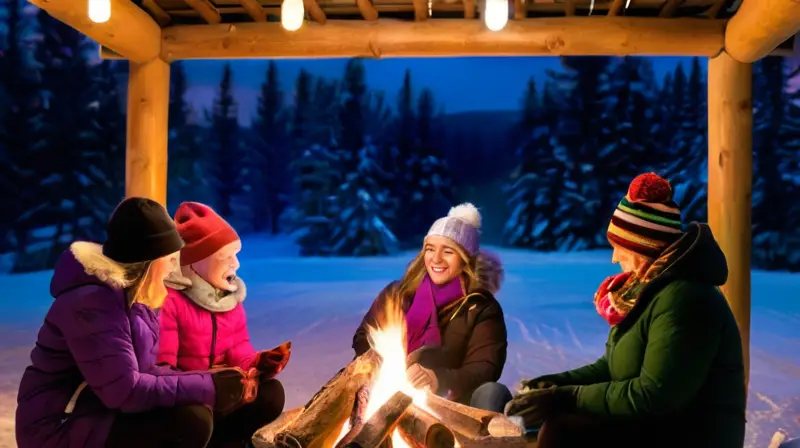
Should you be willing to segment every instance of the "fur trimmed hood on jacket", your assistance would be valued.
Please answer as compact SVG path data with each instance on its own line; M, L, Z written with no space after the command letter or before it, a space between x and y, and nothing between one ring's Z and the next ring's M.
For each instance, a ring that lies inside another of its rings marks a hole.
M503 263L497 254L493 252L481 249L476 258L475 273L479 280L473 289L484 289L495 295L500 289L505 277L505 273Z
M82 266L87 275L95 277L99 280L113 287L123 289L131 286L131 282L128 278L127 272L125 266L105 256L102 250L102 245L96 243L86 242L75 242L70 245L69 250L74 257Z

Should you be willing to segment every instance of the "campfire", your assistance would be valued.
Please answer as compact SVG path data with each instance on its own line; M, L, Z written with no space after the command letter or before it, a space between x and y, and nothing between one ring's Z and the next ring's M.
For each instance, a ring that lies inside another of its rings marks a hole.
M405 338L402 312L398 309L391 309L386 312L380 327L370 329L371 350L354 360L341 370L302 407L284 412L278 419L256 432L252 442L256 448L387 448L526 447L523 431L502 414L481 410L446 400L427 391L415 389L406 378Z

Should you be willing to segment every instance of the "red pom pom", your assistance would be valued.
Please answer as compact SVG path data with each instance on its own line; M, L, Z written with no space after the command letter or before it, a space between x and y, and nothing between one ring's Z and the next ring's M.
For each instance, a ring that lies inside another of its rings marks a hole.
M646 173L638 176L631 182L628 192L628 200L634 202L665 203L672 200L672 189L670 183L665 179L654 173Z

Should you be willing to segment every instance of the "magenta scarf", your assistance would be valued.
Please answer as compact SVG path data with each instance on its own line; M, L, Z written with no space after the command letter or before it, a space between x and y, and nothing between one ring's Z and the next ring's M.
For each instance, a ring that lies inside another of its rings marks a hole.
M409 310L405 317L406 323L406 345L407 353L411 353L421 347L427 345L439 346L442 342L438 321L438 310L462 297L463 293L460 276L444 285L435 285L426 274L423 280L417 289Z

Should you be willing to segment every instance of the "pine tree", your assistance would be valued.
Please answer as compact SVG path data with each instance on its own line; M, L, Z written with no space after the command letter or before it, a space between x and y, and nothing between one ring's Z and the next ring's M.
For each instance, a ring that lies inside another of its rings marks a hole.
M756 266L767 269L779 269L800 270L800 237L796 225L799 221L797 208L790 205L796 203L798 164L797 152L800 147L800 116L797 105L789 95L787 69L783 58L767 57L754 64L754 133L753 138L754 160L753 210L752 214L753 236L753 261Z
M174 212L180 203L186 201L193 201L206 202L209 198L208 191L208 181L203 174L203 160L197 149L201 142L197 137L198 132L197 126L191 123L189 119L192 113L191 107L186 100L186 94L188 86L184 64L178 61L171 64L169 112L169 135L168 192L167 197L169 210Z
M224 67L222 77L217 95L214 101L211 117L213 146L215 146L211 152L212 159L209 168L216 182L214 186L217 193L217 199L215 205L216 211L222 216L229 219L234 219L235 202L243 192L243 168L247 167L239 141L239 128L237 116L238 107L233 96L233 81L231 68L228 62Z
M36 170L36 159L33 155L33 148L39 128L41 100L40 86L34 69L29 62L29 57L24 50L25 46L25 24L20 14L21 0L12 0L7 5L5 46L0 51L0 187L4 193L0 198L0 206L5 211L0 218L0 253L10 253L23 243L28 232L23 222L18 219L26 209L28 201L33 201L33 195L40 182Z
M262 84L254 126L259 138L259 144L252 149L253 163L250 168L251 172L253 190L250 195L254 217L254 230L259 232L267 230L274 235L279 232L279 218L284 209L286 200L290 158L285 136L286 132L282 103L282 93L280 89L276 62L270 61L265 80Z
M676 68L673 98L674 103L672 120L676 127L669 147L669 160L664 173L671 182L675 193L674 200L681 206L684 222L697 221L704 222L707 218L707 122L707 89L704 81L705 77L698 58L694 57L692 67L687 81L681 64Z
M564 178L564 187L559 199L559 206L552 218L564 227L554 231L560 234L565 228L570 232L558 242L558 250L579 250L606 246L605 229L615 202L607 186L609 173L602 164L611 154L602 153L602 137L608 134L604 114L606 108L604 92L608 92L608 69L612 58L604 57L562 57L565 73L548 72L549 76L559 88L557 101L562 107L557 111L561 119L554 135L555 157L559 161Z
M28 153L36 163L31 166L40 183L23 194L25 209L19 217L21 227L16 270L42 269L53 265L60 254L72 240L85 238L93 239L104 230L93 217L97 206L92 193L103 187L102 179L93 174L107 166L105 148L94 143L99 140L93 122L100 104L87 61L92 45L77 32L41 11L37 15L41 39L36 51L36 58L40 65L39 73L43 89L44 101L40 116L41 126Z
M558 120L553 96L554 86L552 82L547 82L540 99L533 77L529 81L523 100L522 116L515 133L520 144L515 154L518 164L511 176L511 183L506 187L507 203L510 213L505 225L504 234L506 243L511 246L530 248L544 251L557 250L559 239L564 236L556 233L559 229L564 230L562 226L552 219L558 207L558 201L563 179L559 161L555 158L551 135L556 128Z
M394 125L394 144L388 152L389 166L402 167L402 170L397 170L399 174L391 190L393 197L397 197L397 216L409 216L413 214L411 189L414 187L415 173L407 168L414 154L416 138L414 100L411 72L407 69L405 73L403 83L398 93L396 107L397 113ZM419 241L413 241L414 234L419 232L418 226L404 225L396 226L397 237L403 242L414 242L411 244L417 245Z
M339 115L341 130L338 152L340 166L345 177L336 195L335 207L331 211L333 217L331 225L332 237L331 248L334 254L359 256L392 253L396 248L396 239L385 223L392 205L390 193L385 187L388 173L381 168L378 162L380 158L377 147L365 136L365 114L367 93L363 63L360 59L353 59L348 62L345 72L342 88L344 99Z

